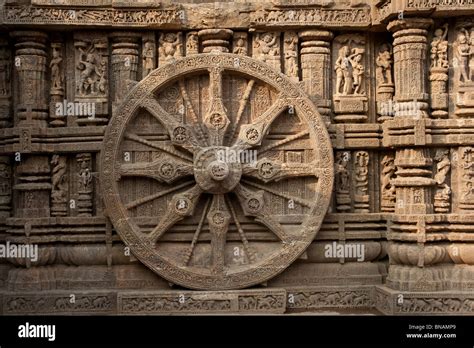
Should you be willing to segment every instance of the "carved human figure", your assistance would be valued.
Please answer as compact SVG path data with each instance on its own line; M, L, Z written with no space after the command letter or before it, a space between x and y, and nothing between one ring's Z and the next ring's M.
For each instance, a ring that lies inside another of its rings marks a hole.
M347 168L348 164L349 157L348 153L340 152L339 151L336 155L336 166L337 186L336 185L338 193L339 192L345 192L349 191L349 173Z
M187 55L192 54L197 54L199 51L199 43L198 36L197 32L192 32L187 35L186 46L186 53Z
M387 44L383 44L380 48L376 60L377 69L379 78L380 76L382 81L377 81L381 84L392 84L392 62L393 64L392 56L392 52L391 47Z
M469 38L469 34L465 28L462 28L458 34L456 41L453 46L454 46L454 53L455 55L457 68L459 69L459 77L460 81L466 82L470 81L468 71L468 63L470 52L470 48L468 40Z
M161 35L159 40L160 44L160 54L162 58L166 62L172 61L180 56L182 43L181 36L182 38L182 33L167 33L162 35Z
M368 152L364 151L359 151L356 155L356 183L355 187L359 194L363 195L367 193L368 189L368 168L369 156Z
M90 158L87 156L83 156L78 159L79 165L79 171L78 175L79 179L79 191L82 192L86 192L90 191L91 187L92 177L90 166Z
M285 53L286 71L287 75L293 77L297 77L298 75L297 57L298 37L295 33L292 35L287 35L285 39L286 48Z
M274 57L279 55L279 50L277 42L277 34L267 32L256 36L256 48L258 49L258 53L257 57L259 60L266 61L270 57Z
M381 178L382 195L388 198L394 197L395 192L395 186L391 184L391 180L395 177L394 176L396 169L394 162L394 157L390 155L385 155L382 160L381 163L383 167L382 170L382 180Z
M448 42L446 39L448 31L448 25L447 23L441 28L436 29L434 33L434 37L431 43L431 67L438 67L447 68L448 66L447 52L448 46Z
M57 154L53 156L51 161L52 169L52 173L51 177L52 181L52 191L51 196L53 201L56 202L63 200L66 194L65 189L65 178L67 166L66 165L66 157L61 157Z
M10 91L10 81L11 77L10 64L10 60L9 53L6 47L2 46L1 48L0 46L0 95L8 95Z
M434 178L438 185L446 185L446 177L448 172L449 172L451 165L449 158L449 150L445 149L438 149L437 151L434 159L436 163L436 167L437 171Z
M352 67L353 79L353 94L358 95L363 93L362 79L364 75L365 69L362 63L362 55L365 51L362 49L354 48L352 53L348 58ZM352 89L347 85L347 92Z
M52 89L60 89L62 86L62 80L60 68L60 65L62 61L61 53L59 49L55 47L52 52L52 58L50 62L52 84Z
M98 89L101 93L105 93L106 92L107 84L107 63L105 59L103 59L100 66L98 76L99 74Z
M98 78L102 75L97 65L97 60L95 54L93 53L94 49L93 47L87 54L82 48L78 48L81 52L80 59L77 67L80 71L81 69L80 78L77 88L80 93L84 95L89 94L93 94L97 93L98 85L97 86ZM83 58L85 55L85 59Z
M153 63L154 57L154 48L152 42L148 41L144 43L143 56L143 68L145 76L146 76L153 70L154 66L154 61Z
M472 82L474 79L474 26L472 26L470 30L470 53L469 67L470 71L469 78Z
M241 35L235 42L233 49L233 53L235 54L246 55L247 51L246 47L245 46L246 43L243 37Z
M351 69L348 58L349 52L349 46L342 46L339 50L337 59L335 64L336 80L336 95L341 95L341 87L344 87L342 94L347 95L347 90L350 84L352 90L352 84L346 79L352 79L352 72L348 70Z

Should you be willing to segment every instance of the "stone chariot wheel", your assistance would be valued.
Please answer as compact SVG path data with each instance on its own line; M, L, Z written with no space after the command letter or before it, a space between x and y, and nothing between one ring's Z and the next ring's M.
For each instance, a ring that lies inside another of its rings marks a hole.
M329 204L334 176L332 150L326 127L314 106L299 88L283 75L263 63L247 57L223 53L210 53L190 56L158 68L132 89L112 119L106 133L101 158L101 185L106 211L121 238L142 263L171 282L188 288L213 290L242 288L264 282L281 272L300 256L310 244L319 229Z

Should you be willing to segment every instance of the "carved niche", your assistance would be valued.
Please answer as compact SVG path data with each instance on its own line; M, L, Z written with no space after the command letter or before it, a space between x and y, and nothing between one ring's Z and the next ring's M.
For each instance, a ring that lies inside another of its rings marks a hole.
M136 257L151 269L171 282L194 289L222 289L241 288L264 282L282 271L304 252L317 233L329 204L333 180L332 150L326 128L316 109L302 91L288 79L257 60L243 56L214 50L210 53L190 55L160 69L152 71L127 97L111 120L105 136L100 179L104 201L111 220L123 240L131 249ZM170 88L174 90L184 109L183 114L176 114L167 101ZM265 45L271 57L272 36L267 36ZM86 166L82 165L81 179L87 176ZM129 161L124 160L124 153L129 154ZM366 160L360 159L361 167L365 166ZM359 171L363 182L364 168ZM201 90L201 95L197 95L193 89Z
M335 120L339 122L363 122L367 120L368 105L366 79L366 58L365 37L360 34L343 34L336 37L333 44L333 52L334 72L333 85Z

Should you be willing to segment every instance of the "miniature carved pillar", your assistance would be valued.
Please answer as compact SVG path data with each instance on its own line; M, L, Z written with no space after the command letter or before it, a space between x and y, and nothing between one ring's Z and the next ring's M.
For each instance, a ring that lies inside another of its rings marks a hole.
M48 112L49 108L47 100L46 82L47 58L46 46L47 36L44 32L30 31L15 31L10 34L15 40L15 51L14 66L16 70L18 79L17 90L16 109L19 121L19 126L47 127Z
M230 45L230 39L232 38L233 32L227 29L205 29L199 31L198 35L201 40L202 48L202 53L208 53L214 51L228 53Z
M18 205L15 210L16 217L25 218L37 218L50 216L50 195L51 191L50 174L50 165L48 156L30 156L23 158L16 169L15 178L17 178L16 183L13 188L18 192Z
M139 38L140 38L139 34L133 33L128 33L116 32L111 35L112 39L112 49L111 56L113 92L112 101L113 99L113 110L120 104L135 82L138 81L138 72Z
M330 123L331 105L331 67L330 46L333 35L330 31L316 30L307 30L299 33L301 44L301 64L302 82L304 89L310 98L317 106L320 113L326 123Z
M4 128L12 126L11 113L11 83L12 69L11 53L9 48L7 39L0 36L0 127Z
M395 116L401 116L399 111L409 109L415 102L419 109L421 117L427 117L428 103L429 96L427 92L427 70L426 65L427 51L428 47L427 42L428 29L432 24L433 20L424 18L407 18L403 20L397 20L390 22L387 28L393 32L394 42L393 41L395 92L395 100L399 106L395 112ZM404 108L406 103L409 104Z

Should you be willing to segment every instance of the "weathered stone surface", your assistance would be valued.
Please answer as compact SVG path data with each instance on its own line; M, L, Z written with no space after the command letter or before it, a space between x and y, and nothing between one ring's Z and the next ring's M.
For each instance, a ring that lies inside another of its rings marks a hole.
M0 301L4 314L86 314L277 313L339 308L349 311L370 310L390 314L468 314L473 308L474 270L474 3L470 0L363 0L359 1L307 0L241 1L15 0L0 2L0 240ZM11 250L25 251L37 247L37 257L23 255ZM77 302L67 302L72 293Z

